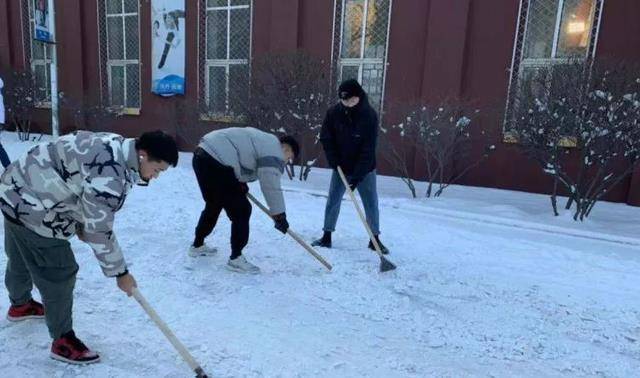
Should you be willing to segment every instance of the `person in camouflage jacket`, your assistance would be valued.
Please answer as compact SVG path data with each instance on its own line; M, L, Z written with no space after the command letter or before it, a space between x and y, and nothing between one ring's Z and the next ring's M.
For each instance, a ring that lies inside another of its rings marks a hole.
M28 153L9 165L0 178L0 208L5 218L5 251L8 257L5 280L11 303L7 319L15 321L31 318L45 318L53 342L51 352L53 358L72 363L88 363L98 361L99 357L76 338L72 328L72 311L73 289L78 268L68 241L74 235L91 246L105 275L117 278L118 287L129 295L136 285L135 280L128 272L126 262L113 230L115 214L122 206L134 183L147 182L156 177L171 165L176 166L178 158L176 143L170 136L159 131L146 133L137 139L127 139L115 134L80 131L34 147ZM45 307L31 298L32 284L39 289Z

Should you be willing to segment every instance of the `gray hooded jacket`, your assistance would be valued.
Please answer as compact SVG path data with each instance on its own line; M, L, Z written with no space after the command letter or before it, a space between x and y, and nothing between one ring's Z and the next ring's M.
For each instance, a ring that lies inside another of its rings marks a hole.
M214 131L207 134L203 137L199 145L204 150L223 165L232 167L238 180L245 183L259 180L260 186L272 216L285 212L285 205L280 181L283 173L285 163L280 141L276 136L251 127L238 128L234 127Z

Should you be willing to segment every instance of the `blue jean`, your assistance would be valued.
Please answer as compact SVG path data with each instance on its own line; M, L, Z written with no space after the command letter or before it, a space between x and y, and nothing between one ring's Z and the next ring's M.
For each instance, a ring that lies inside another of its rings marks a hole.
M0 141L0 162L4 168L8 168L7 167L11 162L8 155L6 151ZM3 130L5 126L4 124L0 123L0 130Z
M378 198L376 180L376 175L375 170L367 174L364 178L358 185L356 189L360 195L364 209L367 221L374 235L380 235L379 222ZM329 232L335 231L336 224L339 216L342 198L346 189L337 171L334 170L331 178L328 198L325 209L324 227L323 230Z
M0 142L0 162L4 168L8 168L7 167L11 162L6 151Z

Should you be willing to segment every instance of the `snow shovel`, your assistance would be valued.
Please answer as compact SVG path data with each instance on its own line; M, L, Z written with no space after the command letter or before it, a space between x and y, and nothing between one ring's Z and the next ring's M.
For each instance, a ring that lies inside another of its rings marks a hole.
M208 376L187 350L185 346L180 342L167 325L159 316L138 290L137 288L133 288L132 295L167 338L173 346L196 374L196 378L208 378Z
M296 233L290 228L286 232L303 247L330 271L332 270L332 266L319 254L310 246ZM268 209L261 203L251 194L247 192L247 197L257 206L264 212L268 215L271 216Z
M381 260L380 267L380 272L384 272L396 269L396 266L392 263L382 254L381 249L376 238L374 236L372 231L367 222L362 210L359 205L355 196L349 185L345 175L340 167L338 165L337 170L354 205L358 213L361 220L364 225L375 248L375 252L377 253Z

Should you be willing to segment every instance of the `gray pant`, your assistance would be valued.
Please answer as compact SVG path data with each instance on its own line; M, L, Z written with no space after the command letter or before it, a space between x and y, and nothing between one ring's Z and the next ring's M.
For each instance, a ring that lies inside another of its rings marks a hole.
M72 329L72 316L73 294L78 268L69 241L43 237L28 229L4 219L5 241L5 251L8 257L5 278L5 283L12 305L22 305L31 299L31 293L34 283L41 294L45 310L45 319L51 338L56 339Z
M360 195L366 216L366 219L374 235L380 235L378 200L376 180L376 173L375 170L367 174L362 181L358 185L356 189ZM323 230L329 232L335 231L336 224L339 216L342 198L346 189L337 171L334 170L331 178L328 198L325 209L324 226Z

